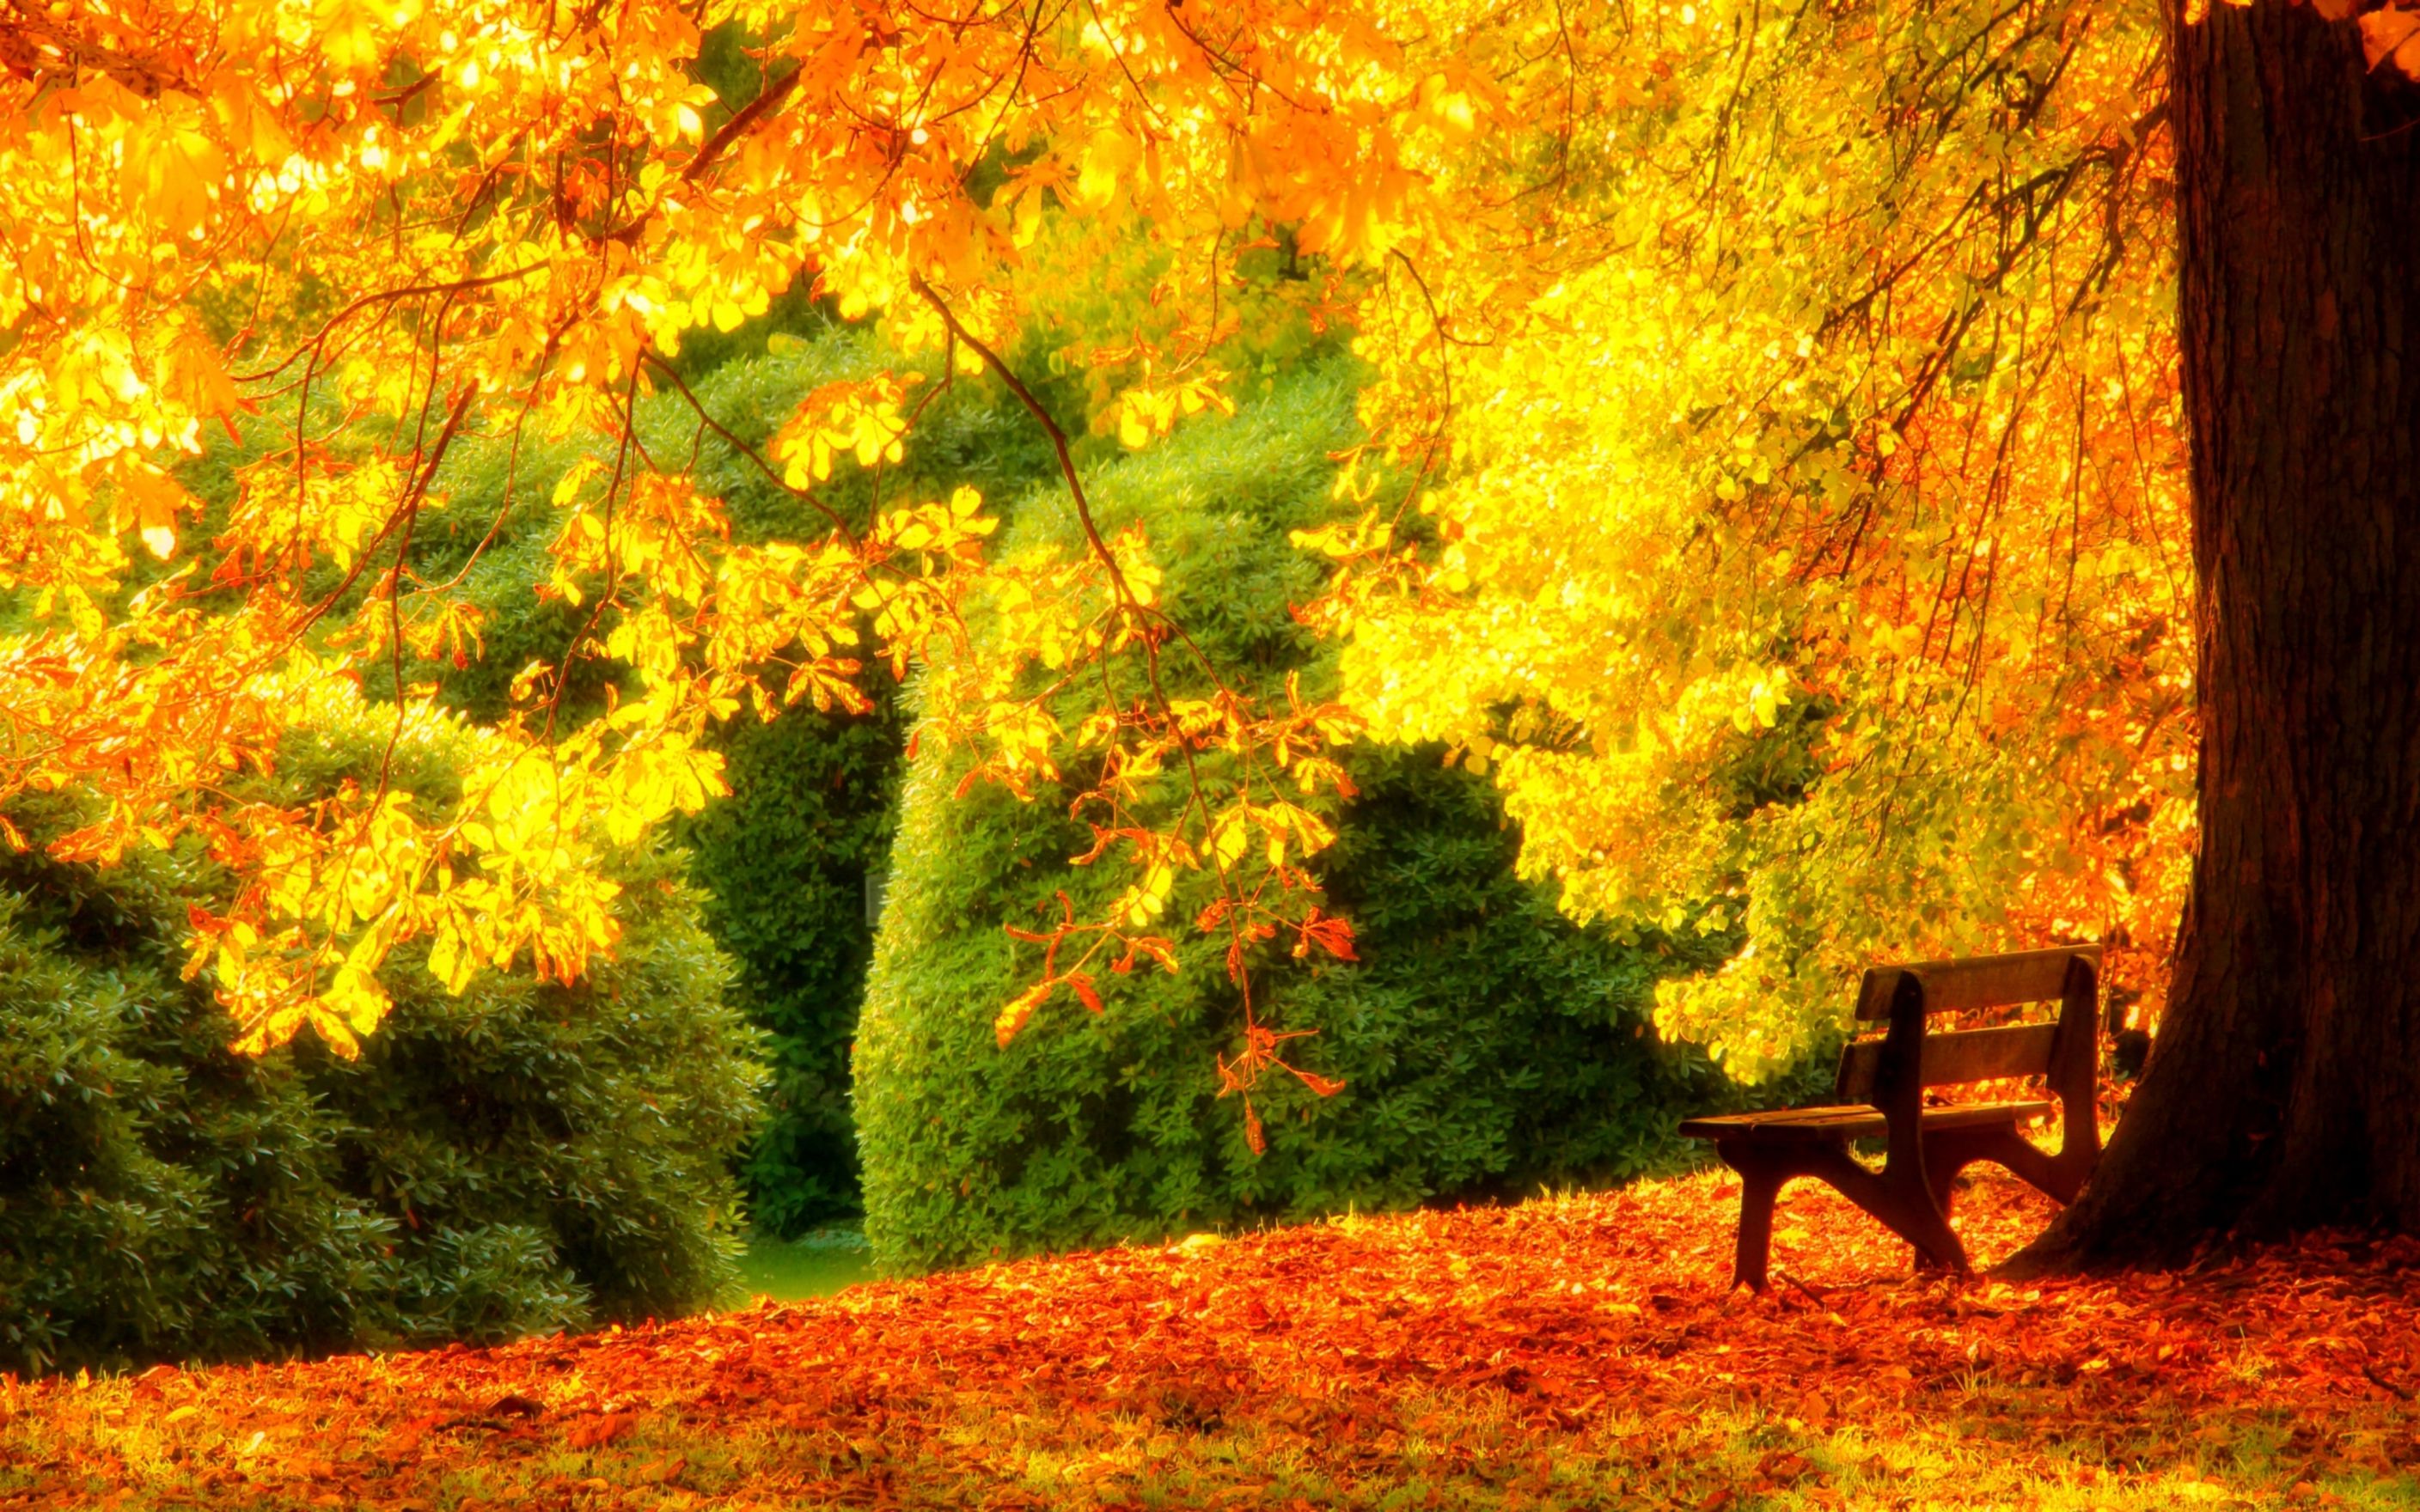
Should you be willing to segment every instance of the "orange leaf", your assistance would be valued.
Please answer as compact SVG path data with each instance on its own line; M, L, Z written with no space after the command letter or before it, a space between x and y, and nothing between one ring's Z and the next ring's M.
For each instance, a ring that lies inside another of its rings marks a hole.
M997 1043L1004 1049L1030 1019L1032 1013L1047 997L1051 989L1049 983L1046 982L1030 987L1004 1006L996 1016L994 1026Z
M610 1443L628 1433L636 1420L633 1414L619 1412L606 1412L593 1419L578 1422L571 1426L565 1435L566 1443L573 1448L593 1448Z
M2410 45L2415 33L2420 31L2420 10L2401 9L2379 9L2361 15L2359 23L2366 62L2373 70L2391 56L2407 76L2420 79L2420 45Z

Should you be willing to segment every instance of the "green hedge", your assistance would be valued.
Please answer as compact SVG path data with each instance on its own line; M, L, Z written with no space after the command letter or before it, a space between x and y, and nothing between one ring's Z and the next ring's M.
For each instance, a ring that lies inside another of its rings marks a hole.
M858 717L793 707L768 725L736 717L710 737L726 759L731 795L678 827L711 933L737 968L730 1000L765 1034L770 1073L768 1119L737 1165L756 1224L786 1238L859 1211L856 1142L847 1102L848 1055L873 938L864 905L866 876L888 854L904 733L890 674L876 669L863 681L876 709ZM559 660L587 613L534 592L548 576L549 493L558 476L599 443L591 437L547 441L501 427L458 444L442 475L443 520L419 532L418 568L434 579L460 571L501 516L504 522L468 574L468 590L486 613L484 656L462 670L433 662L406 669L406 680L436 680L451 704L483 720L504 714L509 679L534 657ZM865 377L892 362L870 329L831 325L799 299L782 306L793 330L755 328L687 355L696 401L743 442L761 448L806 393L830 381ZM886 498L939 497L961 482L1012 497L1052 463L1047 440L995 385L960 376L923 410L902 464L887 469ZM816 539L830 527L823 515L774 484L712 430L701 432L688 399L665 390L641 403L640 429L653 455L696 459L697 487L724 501L739 540ZM817 491L824 501L861 525L872 506L872 476L846 465ZM610 669L593 659L578 665L564 714L574 723L601 710Z
M993 1041L992 1013L1038 971L1037 949L1005 935L1001 921L1038 922L1064 887L1083 908L1123 883L1114 865L1069 868L1090 839L1047 795L1027 805L989 788L953 799L964 756L929 751L911 764L854 1070L869 1233L878 1262L894 1271L1342 1211L1522 1193L1548 1184L1621 1180L1676 1158L1669 1132L1676 1111L1720 1094L1701 1057L1654 1044L1644 1020L1656 975L1714 958L1655 938L1630 945L1571 925L1511 870L1515 841L1487 783L1442 765L1435 752L1365 751L1350 762L1361 795L1335 814L1342 838L1320 867L1332 902L1357 925L1362 964L1295 962L1274 949L1257 966L1256 1002L1276 1026L1318 1031L1292 1045L1297 1063L1347 1084L1326 1100L1280 1076L1255 1097L1269 1132L1265 1155L1248 1149L1240 1107L1219 1098L1215 1056L1234 1050L1239 1011L1212 943L1182 943L1183 974L1104 977L1105 1011L1094 1017L1060 998L1003 1050ZM1329 517L1330 453L1354 440L1350 378L1335 369L1288 378L1233 420L1198 420L1162 446L1095 469L1089 488L1109 529L1140 519L1165 576L1161 601L1227 673L1266 692L1295 671L1313 697L1332 679L1330 655L1288 612L1317 591L1319 567L1287 535ZM1071 545L1069 508L1047 492L1018 509L1009 548ZM1171 934L1208 897L1196 878L1169 903Z
M396 1005L358 1062L337 1059L310 1036L259 1059L229 1052L230 1024L202 983L178 980L187 904L224 902L225 880L203 856L143 852L106 871L49 861L39 850L0 858L0 1368L33 1371L502 1336L691 1310L731 1288L737 1193L727 1166L758 1113L757 1045L720 995L729 969L703 932L676 856L632 853L616 857L622 949L573 988L489 976L454 998L410 958L384 973ZM289 796L324 792L345 776L375 778L390 726L371 708L339 728L290 740L277 782ZM432 795L449 787L451 733L397 748L396 784ZM54 800L15 815L38 838L71 822L70 805Z

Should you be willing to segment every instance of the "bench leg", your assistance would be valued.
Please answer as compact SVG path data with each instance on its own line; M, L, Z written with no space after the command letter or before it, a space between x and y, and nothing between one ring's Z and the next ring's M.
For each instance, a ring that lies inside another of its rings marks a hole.
M1979 1159L1989 1158L1990 1151L1973 1149L1954 1134L1926 1142L1924 1167L1934 1203L1946 1219L1954 1212L1955 1180L1967 1165Z
M1824 1181L1916 1247L1918 1266L1963 1273L1973 1269L1960 1242L1929 1190L1886 1179L1858 1164L1842 1145L1808 1145L1783 1150L1753 1149L1725 1139L1716 1143L1717 1153L1743 1180L1743 1192L1734 1266L1734 1287L1744 1284L1760 1292L1769 1289L1769 1258L1773 1216L1779 1190L1791 1180L1805 1177Z
M1743 1196L1735 1254L1734 1287L1744 1284L1760 1293L1769 1289L1769 1258L1773 1216L1778 1192L1790 1178L1789 1173L1765 1163L1751 1161L1744 1165L1732 1160L1743 1180Z
M1926 1188L1903 1189L1893 1186L1886 1202L1868 1205L1868 1210L1915 1247L1916 1269L1965 1273L1973 1268L1943 1209Z
M1973 1269L1961 1244L1927 1185L1889 1179L1859 1165L1843 1147L1823 1147L1805 1151L1808 1163L1804 1173L1826 1181L1913 1245L1916 1251L1918 1266L1963 1273Z

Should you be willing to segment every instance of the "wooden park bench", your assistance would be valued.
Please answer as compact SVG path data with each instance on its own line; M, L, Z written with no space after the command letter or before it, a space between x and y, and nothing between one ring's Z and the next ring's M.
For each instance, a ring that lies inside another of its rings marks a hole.
M2097 1162L2096 1048L2101 947L2084 946L1979 958L1877 967L1864 973L1855 1015L1860 1022L1888 1021L1884 1035L1853 1042L1842 1053L1834 1104L1689 1119L1679 1127L1683 1135L1713 1140L1718 1154L1744 1180L1733 1281L1765 1290L1774 1205L1783 1185L1802 1176L1823 1180L1915 1245L1921 1263L1960 1271L1972 1269L1947 1219L1952 1180L1971 1162L1995 1161L2064 1204L2078 1195ZM2042 1076L2063 1113L2063 1142L2055 1156L2031 1144L2018 1129L2053 1109L2051 1101L2026 1100L1927 1107L1925 1089L1996 1079ZM2062 1004L2056 1022L1928 1033L1930 1014L2052 1000ZM1878 1135L1888 1141L1883 1168L1871 1170L1851 1153L1851 1141Z

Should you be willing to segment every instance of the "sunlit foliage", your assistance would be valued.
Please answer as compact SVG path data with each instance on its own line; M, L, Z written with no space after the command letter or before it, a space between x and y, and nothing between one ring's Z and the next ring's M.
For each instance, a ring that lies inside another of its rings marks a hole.
M882 925L853 1052L852 1103L864 1176L865 1234L876 1264L893 1272L1358 1211L1368 1212L1627 1180L1686 1158L1672 1133L1678 1111L1722 1096L1702 1053L1655 1042L1643 1022L1657 978L1719 961L1722 943L1691 935L1621 942L1557 917L1551 893L1511 874L1517 840L1485 778L1440 767L1435 749L1364 746L1344 754L1342 785L1292 797L1337 840L1304 866L1353 926L1348 958L1291 932L1248 947L1240 980L1225 969L1225 938L1173 933L1174 976L1136 964L1086 970L1004 1046L982 1011L1042 978L1058 922L1102 915L1131 880L1115 867L1071 865L1091 841L1078 818L1091 774L1075 768L1025 801L1001 790L961 789L972 754L923 744L907 771ZM1291 547L1289 533L1333 518L1334 455L1353 442L1351 364L1329 358L1157 446L1084 471L1098 519L1141 526L1155 548L1160 600L1239 697L1324 699L1337 678L1336 651L1288 612L1317 592L1321 563ZM1224 1106L1241 983L1300 1075L1264 1078L1242 1111ZM1044 486L1013 505L1001 549L1013 555L1065 550L1078 528L1058 489ZM1128 809L1129 824L1164 830L1198 784L1223 793L1238 780L1233 756L1198 751L1192 781L1167 781ZM1098 684L1140 687L1147 658L1132 647L1056 693L1051 711L1073 723L1099 700ZM1188 918L1223 903L1217 874L1179 869L1171 875L1166 914ZM968 614L971 656L985 657L1006 629L977 597ZM1208 677L1176 665L1166 684L1180 700L1210 692Z
M1710 2L1607 29L1608 64L1582 74L1555 140L1488 172L1529 230L1532 251L1493 279L1397 279L1364 341L1389 375L1372 408L1436 428L1438 484L1416 501L1443 537L1435 550L1392 556L1404 501L1379 493L1363 522L1315 543L1347 563L1333 612L1353 636L1346 697L1385 734L1448 739L1505 786L1533 872L1559 878L1571 912L1746 934L1724 971L1663 990L1659 1025L1714 1045L1736 1072L1761 1077L1787 1064L1843 1011L1839 983L1870 960L1962 954L2020 942L2113 936L2159 961L2180 900L2191 832L2189 579L2171 335L2156 11L2148 5L1796 7Z
M1384 135L1435 116L1396 86L1393 44L1358 14L1259 7L1196 40L1177 12L1140 5L949 18L710 7L702 21L761 40L733 99L699 80L700 14L663 3L606 7L249 4L188 13L68 5L14 20L0 92L0 158L9 255L0 269L1 382L13 420L0 451L8 573L36 627L8 646L0 793L80 784L108 804L59 854L103 860L194 831L252 883L225 914L196 919L194 955L256 1048L308 1026L348 1051L385 1009L379 964L416 936L449 986L519 962L568 978L615 933L597 848L702 804L723 786L706 723L800 700L856 707L861 659L899 671L939 632L992 523L976 493L889 500L867 525L798 542L732 543L720 503L637 441L628 416L641 388L680 384L670 359L695 328L733 329L805 274L848 316L885 312L902 349L946 347L962 374L1016 316L1009 268L1050 199L1091 212L1144 210L1180 242L1232 243L1253 217L1318 224L1302 246L1344 252L1415 185ZM497 741L451 811L427 820L384 782L300 810L234 798L225 775L270 751L293 702L377 663L478 655L480 623L456 584L406 571L411 538L447 501L430 487L446 452L467 433L546 438L600 428L621 440L610 457L513 489L505 506L552 512L551 593L585 615L573 656L624 663L608 717L560 729L561 662L523 668ZM1221 396L1203 355L1220 336L1216 257L1166 264L1171 315L1110 359L1118 430L1142 440ZM838 459L889 463L930 387L885 372L807 393L762 461L809 500ZM1150 612L1141 545L1035 572L1035 657L1170 633ZM208 546L182 538L196 510L170 469L250 409L282 419L289 444L246 470L225 530ZM972 679L953 733L986 745L1011 779L1055 739L1010 692L1013 665ZM1062 586L1097 572L1120 585L1113 612L1086 623L1048 607ZM1161 707L1135 738L1186 740Z
M191 11L61 0L0 33L0 568L28 627L0 645L0 794L77 786L104 805L57 853L101 860L192 834L247 881L226 909L194 918L191 957L257 1048L311 1026L347 1052L385 1011L380 963L414 939L450 987L515 964L570 978L616 935L599 854L723 788L707 725L801 701L845 708L955 636L965 591L983 581L1013 628L993 656L933 658L926 727L1013 791L1083 764L1094 851L1132 871L1107 911L1055 926L1047 973L993 1012L1002 1038L1108 962L1170 958L1166 929L1325 941L1302 862L1326 838L1289 795L1336 779L1333 744L1357 733L1444 740L1502 782L1533 872L1559 877L1572 913L1745 933L1727 971L1663 997L1661 1021L1761 1075L1809 1041L1840 968L1869 954L2111 933L2158 951L2188 844L2189 672L2154 14L2148 0L1574 2L1570 0L1098 0L1027 8L243 0ZM1094 431L1138 448L1232 397L1264 325L1237 309L1242 258L1274 257L1302 317L1352 332L1374 372L1343 488L1366 517L1307 541L1339 563L1320 621L1351 638L1343 708L1171 694L1155 670L1191 656L1142 534L1099 531L1062 455L1083 551L1002 563L985 555L997 517L976 489L899 495L800 539L745 540L678 454L645 445L632 416L645 393L682 394L681 344L735 331L804 281L842 317L877 319L899 364L811 390L754 462L812 505L838 469L887 470L942 382L1001 383L1054 444ZM502 506L548 520L543 593L572 611L571 650L524 666L458 803L435 814L380 779L301 809L240 796L228 776L267 757L296 707L383 664L404 717L434 697L403 666L481 656L482 618L455 578L414 573L410 543L447 508L442 461L458 443L602 434L614 444L559 475L513 479ZM1009 360L1038 280L1083 283L1140 230L1147 316L1062 359L1093 375L1083 412L1054 415ZM175 468L250 422L282 428L209 542ZM1069 725L1053 701L1085 666L1132 648L1155 674ZM556 717L580 664L606 661L612 708L574 729ZM1155 795L1214 748L1240 778L1166 807ZM1245 993L1237 1088L1283 1065ZM1174 875L1215 874L1223 906L1162 921ZM2378 63L2410 53L2401 4L2359 18Z

